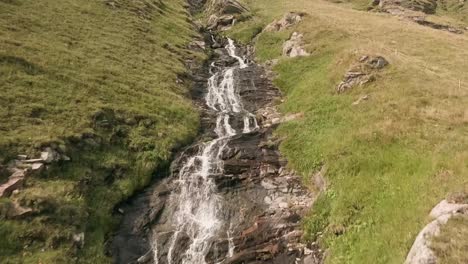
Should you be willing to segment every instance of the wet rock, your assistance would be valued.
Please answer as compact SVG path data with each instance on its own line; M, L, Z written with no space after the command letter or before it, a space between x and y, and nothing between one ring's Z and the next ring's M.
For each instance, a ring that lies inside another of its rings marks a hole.
M206 176L215 183L216 193L210 196L216 198L216 223L211 223L212 219L201 219L209 226L214 224L218 225L214 235L200 252L208 252L203 257L207 263L239 264L243 263L270 264L302 263L307 245L301 244L300 218L305 215L313 200L313 194L302 185L302 177L285 169L286 162L277 149L279 140L272 138L273 129L263 125L272 122L272 118L290 120L300 118L300 114L285 118L273 111L269 112L280 95L279 91L273 86L264 70L254 63L245 68L237 68L233 70L234 86L242 101L244 110L259 116L259 127L253 131L240 133L244 128L243 118L234 114L229 120L229 125L238 133L228 140L224 149L220 154L222 169L214 169ZM191 230L175 226L174 217L180 206L186 208L179 202L188 197L181 197L184 181L190 181L191 187L207 182L195 173L189 179L181 179L179 173L188 167L184 166L189 159L195 163L203 162L200 158L191 159L210 141L202 140L181 153L172 164L170 177L157 182L143 194L131 201L131 205L124 206L125 212L121 226L112 244L116 263L133 263L152 249L157 253L158 263L167 264L169 257L175 263L180 263L193 241L194 235ZM229 57L226 51L220 49L214 57L215 61L212 71L221 71L239 62ZM212 109L205 109L204 116L208 117L203 122L204 139L217 138L212 131L217 121ZM246 49L239 49L237 55L241 57L246 56ZM187 170L196 170L189 166Z
M303 35L299 33L295 32L291 35L291 36L289 40L284 43L283 48L283 56L291 57L292 58L302 56L307 56L311 55L303 48L304 43L303 42Z
M302 21L302 20L305 15L305 13L290 12L286 14L281 18L282 19L273 22L265 27L264 32L276 32L284 30L292 26L297 24Z

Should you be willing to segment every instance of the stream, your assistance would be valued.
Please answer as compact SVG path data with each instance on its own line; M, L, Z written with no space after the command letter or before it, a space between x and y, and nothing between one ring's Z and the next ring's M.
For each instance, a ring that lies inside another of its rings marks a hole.
M122 206L123 219L119 230L112 241L111 250L116 263L194 264L267 263L287 264L291 263L308 264L319 259L312 246L302 242L301 220L312 203L312 196L302 183L302 179L285 168L287 163L277 150L279 141L272 136L274 125L271 119L275 115L274 106L281 94L271 83L264 69L251 61L246 48L236 46L233 40L210 36L214 54L201 73L196 85L201 93L196 99L202 110L202 135L197 142L180 153L172 165L170 175L159 180L141 194Z

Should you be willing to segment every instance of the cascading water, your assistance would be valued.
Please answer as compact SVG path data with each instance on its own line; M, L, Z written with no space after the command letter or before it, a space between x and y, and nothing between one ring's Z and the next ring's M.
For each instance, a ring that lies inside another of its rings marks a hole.
M228 43L225 48L229 56L237 60L239 64L216 72L214 63L209 71L213 74L208 81L208 91L205 99L206 105L216 113L216 123L215 132L218 137L211 141L204 143L197 154L187 159L180 171L177 183L178 189L171 197L172 201L176 208L172 218L172 223L176 228L170 240L166 263L174 263L175 253L175 248L181 236L188 236L190 240L187 249L182 256L178 256L178 264L206 264L205 258L213 241L216 237L223 225L219 212L222 205L222 197L217 192L217 188L212 176L223 172L223 163L221 159L221 155L232 137L239 133L249 133L259 128L254 114L244 109L239 92L235 84L235 74L237 70L249 67L243 58L236 54L236 46L232 40L228 38ZM231 121L235 116L243 119L243 131L236 131L231 125ZM164 257L158 256L157 233L153 239L153 251L154 261L156 264ZM234 247L230 231L227 231L229 245L228 258L234 254Z

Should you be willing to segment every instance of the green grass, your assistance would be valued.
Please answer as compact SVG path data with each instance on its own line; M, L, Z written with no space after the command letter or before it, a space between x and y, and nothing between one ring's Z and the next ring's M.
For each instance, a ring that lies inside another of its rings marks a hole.
M104 255L104 245L119 220L111 215L114 206L148 184L157 168L162 174L174 150L190 141L198 131L198 116L189 97L190 82L177 82L178 76L185 74L184 59L202 60L203 56L185 48L189 41L197 34L188 19L185 1L116 0L112 1L82 0L78 1L68 0L61 1L47 0L34 1L0 0L0 125L0 162L5 163L17 154L37 155L43 146L52 144L66 150L72 161L53 166L46 173L30 178L25 189L11 198L0 201L0 258L2 263L65 263L75 260L80 263L109 263L110 259ZM6 220L4 212L13 200L37 210L35 216L24 220ZM85 231L85 247L77 251L72 245L72 236Z
M321 245L329 250L325 263L402 263L418 232L430 220L427 216L432 207L466 181L468 152L467 74L460 69L467 66L467 61L459 58L466 55L467 37L441 32L396 19L386 14L377 14L353 10L348 7L319 1L249 1L256 21L234 27L233 32L247 38L246 25L265 25L289 11L302 11L308 13L304 21L286 32L261 34L255 40L256 53L260 61L281 59L274 69L277 74L276 84L284 92L285 102L278 107L284 113L304 112L304 118L281 125L277 131L278 136L285 139L280 147L283 154L288 158L290 167L300 172L308 183L311 175L326 164L329 187L318 199L304 223L307 239L318 239ZM390 66L379 72L375 82L338 95L335 88L350 65L364 54L382 55L390 61ZM294 31L303 32L307 50L313 55L305 58L286 59L280 56L282 41ZM356 106L351 104L363 95L369 95L370 99ZM324 232L320 238L317 232Z

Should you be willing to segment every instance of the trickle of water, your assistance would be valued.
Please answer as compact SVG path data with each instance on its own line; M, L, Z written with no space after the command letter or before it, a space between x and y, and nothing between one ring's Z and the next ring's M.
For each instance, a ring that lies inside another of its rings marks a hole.
M182 264L206 264L205 257L210 249L212 243L220 233L223 223L219 215L222 204L221 196L217 192L216 184L210 175L223 173L223 164L221 156L229 141L237 132L230 124L231 117L240 116L243 120L244 125L242 133L249 133L259 128L254 114L250 113L244 109L235 80L235 71L248 67L243 59L236 54L236 47L231 39L228 39L228 44L225 48L230 56L238 61L239 65L215 72L210 69L211 76L208 81L208 90L205 100L208 107L215 111L217 116L215 132L218 137L209 142L204 143L197 154L187 159L180 171L177 183L179 191L175 191L171 196L171 201L176 207L172 222L176 229L170 240L167 258L169 264L173 263L178 239L183 234L190 238L188 249L179 257ZM234 245L231 231L227 231L229 247L227 258L234 255ZM157 248L157 233L153 241L153 250L155 262L157 264L160 259ZM211 63L213 69L215 64Z
M248 65L246 64L244 59L236 55L236 47L233 40L229 38L228 39L228 45L226 46L226 50L227 50L230 56L238 60L238 61L240 65L240 69L242 69L248 67Z

